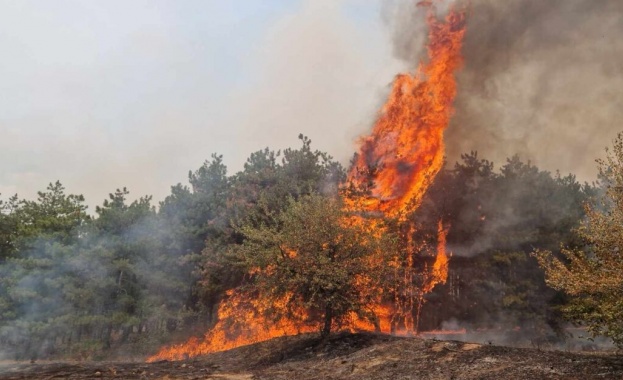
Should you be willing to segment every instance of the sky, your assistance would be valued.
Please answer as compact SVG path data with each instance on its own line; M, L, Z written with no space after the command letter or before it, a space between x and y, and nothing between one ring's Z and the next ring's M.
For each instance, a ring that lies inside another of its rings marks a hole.
M77 0L0 0L0 8L0 118L0 191L3 199L17 192L21 198L33 198L51 182L60 180L70 193L85 195L91 210L117 188L126 186L133 197L149 194L162 201L176 182L187 183L188 171L197 169L214 153L222 154L231 174L239 170L250 153L268 146L275 149L297 146L299 132L311 137L314 146L346 162L354 150L356 136L368 129L394 75L406 65L391 56L390 36L380 14L381 1L291 0L252 1L192 0L81 1Z
M176 183L187 184L188 171L198 169L213 153L222 154L231 174L241 170L249 153L268 147L274 150L298 146L299 132L311 138L313 147L327 152L346 164L355 150L358 136L368 133L397 73L414 70L426 36L421 15L411 11L411 0L90 0L0 0L0 196L3 200L16 193L22 198L32 199L51 182L60 180L70 194L84 194L91 211L117 188L127 187L133 198L153 194L155 202L162 200ZM615 0L473 0L464 48L465 66L458 76L459 88L456 113L446 134L450 159L475 149L485 158L493 158L497 167L515 153L547 170L577 173L580 180L594 180L596 159L616 135L623 112L623 1Z

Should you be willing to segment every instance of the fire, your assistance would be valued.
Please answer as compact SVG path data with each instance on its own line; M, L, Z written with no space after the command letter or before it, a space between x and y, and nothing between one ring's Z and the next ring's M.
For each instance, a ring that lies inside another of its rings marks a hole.
M286 299L278 300L276 304L267 302L260 297L251 297L241 292L229 291L227 302L222 302L219 307L218 313L220 320L211 330L207 332L202 340L192 338L182 344L162 348L157 354L149 358L149 362L166 359L171 360L182 360L187 358L218 351L222 351L271 339L276 337L300 334L319 330L317 325L304 323L306 316L303 310L293 311L294 318L273 320L267 317L267 305L274 307L285 307Z
M442 167L445 150L443 136L453 112L452 103L456 93L455 71L460 67L462 60L460 52L465 29L465 10L451 9L444 22L436 17L431 1L418 3L429 7L427 22L429 26L428 62L420 65L414 74L397 75L387 102L382 109L370 135L361 139L359 151L348 176L348 182L354 188L369 190L363 195L345 197L347 209L394 218L402 223L406 242L404 255L398 255L388 264L395 272L395 288L386 290L384 294L393 294L394 300L383 300L379 297L376 302L367 306L377 319L374 323L351 315L351 323L345 329L390 332L400 329L408 333L417 332L419 316L424 294L431 291L436 284L446 283L449 259L444 247L447 230L440 221L438 226L437 251L434 263L424 274L424 284L416 285L414 264L415 244L411 240L414 228L406 219L420 204L423 196ZM149 360L180 359L228 349L285 335L291 335L318 330L318 324L309 324L305 309L290 311L290 319L271 320L267 317L270 313L266 305L280 307L257 296L251 297L235 290L228 293L228 297L218 309L219 321L201 340L194 338L182 344L163 348ZM383 232L376 222L362 218L344 223L366 223L367 227L379 234ZM357 286L368 287L366 279L362 278ZM384 289L371 289L381 295Z
M434 264L423 273L416 273L414 266L415 256L418 249L412 239L414 227L408 220L408 215L418 208L424 195L442 166L445 150L443 135L453 113L452 103L456 94L456 84L454 73L462 64L461 48L465 29L465 11L451 10L444 23L437 19L431 6L427 17L429 28L428 63L420 66L414 75L402 74L397 76L388 100L382 109L370 135L361 139L359 151L349 172L348 181L355 189L363 189L363 195L348 197L347 204L351 210L361 210L398 219L403 225L406 248L403 257L397 257L389 264L395 268L395 286L389 292L394 294L390 323L392 333L399 329L409 333L418 332L420 315L425 294L431 291L436 285L446 283L449 259L445 247L447 228L439 221L437 237L437 252ZM430 6L432 2L420 2L419 5ZM361 223L370 223L362 218ZM419 283L415 279L423 277Z
M438 225L438 236L437 255L431 271L430 279L424 289L424 293L430 292L434 286L440 283L445 284L448 274L449 257L446 252L446 237L448 230L444 228L443 223L440 221Z
M443 139L443 135L453 112L452 102L456 94L456 84L454 73L462 63L461 51L462 41L464 35L465 13L452 10L448 15L445 23L438 20L431 10L428 15L428 22L430 29L428 50L429 62L425 65L420 65L415 75L403 74L397 76L388 100L384 106L371 134L361 139L361 146L355 162L349 173L349 180L359 187L365 187L372 179L373 187L365 205L371 211L381 211L392 216L404 216L418 207L424 194L442 166L445 149Z

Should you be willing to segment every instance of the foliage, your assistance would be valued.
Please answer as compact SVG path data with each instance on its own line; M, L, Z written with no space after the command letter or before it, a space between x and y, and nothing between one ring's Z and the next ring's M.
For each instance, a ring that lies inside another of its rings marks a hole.
M33 200L20 200L16 195L0 203L0 347L11 347L14 357L65 355L86 356L88 350L104 351L121 344L148 343L198 323L205 326L215 321L214 311L225 291L240 284L244 273L228 261L226 253L232 245L240 244L244 240L233 224L252 215L259 221L271 218L265 211L276 212L286 207L288 197L298 198L312 192L333 190L344 176L341 166L325 153L311 150L311 140L301 135L301 148L274 152L267 149L252 154L242 172L229 177L221 155L214 155L200 167L188 174L189 186L176 184L156 212L149 195L130 202L128 189L118 189L96 209L93 216L87 215L82 195L66 194L61 182L52 183Z
M8 258L14 255L17 249L17 244L16 240L18 236L17 230L19 226L19 221L14 211L19 207L19 201L17 195L13 195L7 202L0 200L0 265Z
M560 331L562 321L556 308L565 299L557 292L546 286L542 269L530 254L535 248L554 250L563 242L568 245L577 245L577 238L569 231L579 224L584 216L583 203L595 193L594 187L579 184L573 175L563 176L539 170L535 165L523 162L516 156L509 158L499 171L494 170L494 164L478 157L477 153L462 155L462 160L439 174L416 216L421 229L434 225L434 221L441 219L451 226L447 238L448 250L454 254L451 264L451 277L446 287L439 287L429 298L436 300L437 310L430 304L426 313L440 315L440 321L453 319L474 327L510 327L521 326L523 330L540 331L546 329Z
M563 308L567 316L576 322L587 325L590 332L595 335L603 335L612 339L619 347L623 347L623 274L623 261L620 251L623 247L623 182L623 134L619 134L614 142L612 151L608 150L606 160L598 160L600 177L605 191L598 203L586 205L587 219L576 231L584 245L580 247L566 247L561 249L561 258L546 250L537 250L535 255L546 272L548 285L567 293L571 298L571 302Z
M246 272L243 267L232 264L231 247L244 243L245 237L235 226L245 221L258 227L272 223L274 217L288 206L288 199L297 199L314 193L325 194L335 194L338 184L343 180L345 175L342 166L326 153L311 149L311 140L299 134L302 145L299 149L287 149L282 152L265 149L252 153L247 160L242 171L228 178L229 187L224 205L220 210L220 217L213 223L219 225L218 231L214 231L207 236L199 265L200 279L198 283L198 290L204 305L208 310L210 316L214 315L214 308L226 292L242 284Z
M370 304L370 290L381 288L372 284L381 280L384 266L381 261L378 267L371 265L371 256L381 250L381 239L365 229L361 221L346 212L339 198L312 194L298 199L288 198L285 210L275 215L271 215L271 222L258 224L251 219L238 228L244 239L244 243L235 249L235 253L248 272L252 274L252 280L247 286L253 292L258 293L275 306L272 311L276 319L286 313L289 319L297 318L290 312L303 309L308 320L302 322L319 325L324 336L351 313L371 317L366 307ZM285 305L276 301L286 299Z
M415 228L407 231L387 222L384 237L370 234L345 213L334 194L345 178L345 169L328 154L311 148L311 140L300 134L300 147L276 151L267 148L251 154L241 171L229 176L221 155L213 155L198 168L188 173L188 185L173 185L169 195L155 208L149 195L130 201L127 189L118 189L89 215L82 195L67 194L61 182L53 182L33 200L21 200L16 195L0 202L0 350L10 347L14 358L49 356L98 357L120 345L143 352L176 334L197 328L201 331L216 322L218 306L232 289L243 289L250 295L266 297L273 318L304 310L299 316L328 333L352 316L373 320L373 313L364 307L371 297L393 301L411 293L424 279L427 255L419 262L391 262L392 258L367 259L381 244L385 255L407 248L396 243L396 235L409 242L415 252L435 252L439 221L449 228L447 249L453 253L449 281L426 296L423 328L439 328L442 322L453 318L477 327L505 323L515 326L554 325L558 319L556 306L564 302L564 296L545 285L543 272L529 253L536 248L551 251L548 263L560 263L570 274L575 265L588 275L601 272L600 292L580 289L566 309L568 313L607 327L595 331L617 335L618 293L610 292L619 275L605 271L619 264L614 253L605 260L606 246L618 247L619 220L620 158L615 155L601 165L604 184L610 186L604 204L589 208L589 223L576 234L570 232L586 214L581 205L596 192L593 187L579 184L573 176L552 175L512 156L500 170L474 153L463 155L462 160L440 172L416 213L407 217ZM567 247L561 260L555 261L561 241ZM413 284L391 280L407 276ZM270 305L274 299L288 302ZM575 248L591 243L584 251Z

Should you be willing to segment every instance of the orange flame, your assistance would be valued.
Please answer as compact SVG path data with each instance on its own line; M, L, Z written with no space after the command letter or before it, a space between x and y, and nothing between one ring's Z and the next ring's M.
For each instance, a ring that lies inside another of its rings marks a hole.
M438 236L437 255L430 274L430 278L424 288L424 293L428 293L438 284L445 284L447 279L448 274L449 258L446 252L446 238L448 230L443 228L443 224L440 220L438 227Z
M446 283L449 259L445 250L447 231L439 221L437 254L433 266L424 273L415 275L413 266L416 248L412 240L414 226L407 221L407 216L419 207L423 197L443 165L445 149L443 136L453 112L452 103L456 94L456 84L454 73L462 64L461 48L465 30L465 11L451 10L444 22L436 19L431 1L417 3L429 7L427 19L430 28L428 50L429 62L419 67L415 75L403 74L397 76L388 100L384 106L370 135L361 139L359 151L349 172L348 181L356 189L367 190L363 196L351 196L345 202L353 210L361 209L395 218L404 223L406 228L405 238L407 247L403 257L397 257L390 265L395 268L396 287L391 290L395 295L391 313L391 327L402 328L408 333L417 332L424 296L438 284ZM416 286L416 277L423 278L420 287ZM386 310L378 304L377 309Z
M431 10L428 15L428 22L430 29L428 51L429 63L420 67L414 76L403 74L397 76L390 95L371 134L362 139L360 149L348 178L355 186L364 187L369 183L373 183L368 201L364 203L370 211L382 211L391 216L402 216L418 207L424 194L443 165L444 150L443 135L453 112L452 102L456 94L456 82L453 74L460 67L462 60L460 52L465 29L465 12L451 11L444 22L439 21Z
M277 337L305 333L319 330L317 325L301 323L305 318L305 311L298 310L293 313L300 318L272 320L266 317L267 305L271 307L287 307L285 298L272 304L265 302L261 297L251 298L235 291L229 291L227 301L220 304L218 312L220 321L209 331L205 335L203 341L193 337L184 343L161 348L159 352L148 359L148 363L160 360L181 360L204 354L226 350L267 340Z
M444 21L437 19L431 1L422 1L417 5L429 7L427 21L429 26L428 63L422 64L414 75L402 74L396 77L391 93L370 135L362 138L359 152L349 173L348 182L359 188L365 188L368 183L372 185L365 196L347 197L345 201L349 209L375 212L404 221L407 215L418 207L425 193L442 166L444 154L443 134L453 112L452 103L456 93L455 71L460 67L462 60L460 52L465 29L465 10L451 10ZM148 360L179 359L220 351L285 335L291 335L318 330L318 325L304 323L308 319L305 310L291 311L292 319L271 320L267 318L267 306L261 296L251 300L234 290L228 293L228 299L220 304L218 313L219 321L201 340L194 338L182 344L163 348ZM398 269L407 266L408 270L398 280L406 284L400 291L411 294L411 300L405 303L397 298L393 305L383 304L381 299L367 308L378 318L375 324L351 314L350 330L374 330L389 333L399 324L408 331L417 331L418 322L413 320L413 310L417 303L421 306L424 293L431 291L436 284L445 283L448 271L448 257L445 250L446 230L439 221L437 256L422 289L413 289L413 248L408 248L406 258L396 257L391 267ZM367 227L379 234L383 232L373 220ZM364 287L369 285L363 277L358 285ZM412 232L412 226L408 227L407 240ZM397 324L397 316L403 319ZM288 308L285 299L283 307ZM232 319L237 326L231 325Z

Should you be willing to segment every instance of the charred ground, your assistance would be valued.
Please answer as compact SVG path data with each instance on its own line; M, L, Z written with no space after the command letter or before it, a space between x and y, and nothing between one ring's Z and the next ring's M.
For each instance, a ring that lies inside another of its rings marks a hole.
M333 335L324 340L313 334L279 338L269 341L183 361L164 361L148 364L136 362L64 363L45 364L3 363L0 367L0 380L32 379L278 379L507 379L619 379L623 377L623 357L612 353L577 353L497 346L453 341L428 340L417 338L406 338L366 333L360 334L344 334Z

